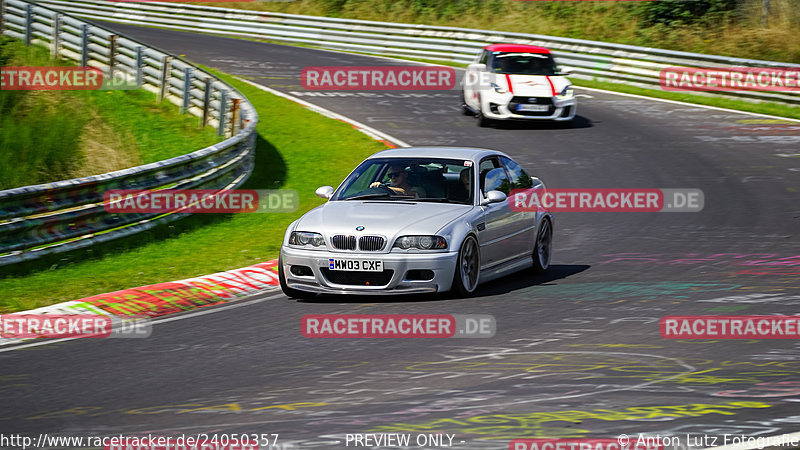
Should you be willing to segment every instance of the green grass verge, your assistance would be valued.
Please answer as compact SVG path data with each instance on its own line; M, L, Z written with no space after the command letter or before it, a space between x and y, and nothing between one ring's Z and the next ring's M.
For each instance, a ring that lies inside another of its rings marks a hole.
M170 225L83 251L75 252L12 268L2 267L0 271L15 270L0 280L0 313L23 310L125 288L197 276L249 265L276 258L285 228L304 212L322 203L312 192L320 185L336 185L366 156L384 149L384 145L353 129L350 125L324 117L301 106L215 72L223 79L236 87L253 102L260 115L256 153L256 168L244 187L255 189L294 189L300 194L299 211L289 214L198 214Z
M156 104L156 95L143 90L123 91L16 91L0 90L0 189L43 183L107 172L178 156L220 141L211 128L198 129L198 119L180 114L175 106L167 103ZM51 60L47 49L35 46L26 47L22 42L0 37L0 66L67 66L68 62Z

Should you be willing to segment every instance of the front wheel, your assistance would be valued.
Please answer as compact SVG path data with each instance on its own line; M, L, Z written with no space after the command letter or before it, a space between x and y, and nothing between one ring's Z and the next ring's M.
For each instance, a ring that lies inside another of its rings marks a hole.
M282 256L279 256L278 270L279 276L279 280L280 286L284 294L288 297L298 299L308 299L313 298L316 294L308 292L291 288L287 285L285 276L284 271Z
M549 268L551 259L552 249L553 228L549 219L543 218L536 238L534 251L532 256L533 258L533 272L539 274L544 273Z
M460 296L465 297L471 296L475 291L478 285L480 266L480 253L478 243L474 236L468 235L464 240L459 251L454 277L452 290Z
M489 127L492 123L492 119L490 119L484 116L483 112L479 109L477 113L477 125L482 128Z

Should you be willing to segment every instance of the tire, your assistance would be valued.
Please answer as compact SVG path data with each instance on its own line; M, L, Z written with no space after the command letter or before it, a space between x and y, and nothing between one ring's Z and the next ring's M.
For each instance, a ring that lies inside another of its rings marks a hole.
M480 110L477 114L477 125L482 128L488 127L491 125L492 121L491 119L485 117Z
M282 256L279 256L279 263L278 267L279 279L280 286L283 292L287 297L297 299L309 299L314 298L316 294L304 291L291 288L287 287L286 278L284 272Z
M455 294L461 297L468 297L474 294L477 288L479 282L480 260L480 249L476 238L472 235L468 235L462 243L459 251L451 291Z
M552 250L553 228L550 220L546 218L543 219L536 237L535 245L532 256L533 260L533 273L540 274L546 272L550 265Z
M474 116L474 112L468 106L466 102L466 99L463 90L461 92L461 107L462 115L467 116Z
M492 121L491 119L487 118L483 115L482 106L482 101L479 97L479 102L477 111L475 115L477 118L477 123L478 127L484 128L491 125Z

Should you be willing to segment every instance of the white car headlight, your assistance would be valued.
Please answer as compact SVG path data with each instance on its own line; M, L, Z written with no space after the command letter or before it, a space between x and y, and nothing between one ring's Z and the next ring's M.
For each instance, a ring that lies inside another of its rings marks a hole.
M571 85L568 85L558 94L556 96L557 99L562 100L570 98L575 94Z
M504 94L508 92L507 91L496 83L491 83L491 87L495 90L494 91L500 94Z
M318 233L310 232L293 232L290 234L289 243L290 245L319 247L325 245L324 239L322 235Z
M423 250L432 250L447 249L447 242L445 238L438 236L423 235L421 236L402 236L397 239L392 247L404 249L415 248Z

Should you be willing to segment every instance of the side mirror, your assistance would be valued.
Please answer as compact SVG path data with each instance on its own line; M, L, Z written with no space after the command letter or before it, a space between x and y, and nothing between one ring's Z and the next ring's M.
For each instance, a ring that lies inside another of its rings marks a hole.
M573 68L569 67L563 67L561 68L560 69L559 74L563 76L568 76L572 74L573 72Z
M482 63L472 63L467 66L467 70L484 71L486 68L486 64Z
M486 196L484 200L482 200L481 205L484 206L489 204L502 202L507 200L507 194L497 190L493 190L486 193Z
M325 199L330 199L335 191L333 187L329 186L323 186L316 189L315 194L319 197Z

